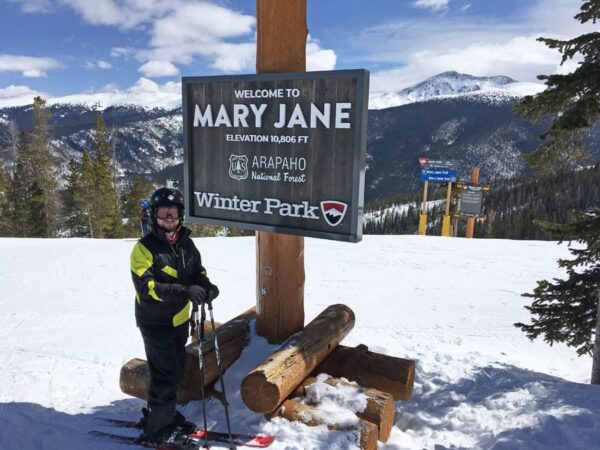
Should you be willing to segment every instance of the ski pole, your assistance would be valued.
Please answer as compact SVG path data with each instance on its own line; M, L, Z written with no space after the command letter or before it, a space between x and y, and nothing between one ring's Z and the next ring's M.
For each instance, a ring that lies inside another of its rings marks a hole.
M215 330L215 323L214 319L212 303L212 299L208 301L208 307L214 339L215 354L216 358L220 381L224 402L224 406L228 431L231 444L233 444L233 439L231 429L229 413L228 408L228 400L227 400L225 387L220 355L218 343L218 339L217 334Z
M202 344L204 341L204 328L205 314L204 303L202 306L201 323L198 323L198 306L194 303L193 318L195 325L196 334L198 350L198 357L200 374L201 396L202 400L203 418L205 437L205 448L208 448L207 409L204 384L205 380L204 364L203 357Z

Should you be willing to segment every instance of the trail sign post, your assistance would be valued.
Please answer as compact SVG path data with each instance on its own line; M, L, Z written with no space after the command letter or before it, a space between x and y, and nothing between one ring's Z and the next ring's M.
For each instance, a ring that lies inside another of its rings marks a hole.
M423 205L419 220L418 235L426 235L427 209L427 191L429 182L442 183L448 183L447 199L446 204L446 209L442 224L442 236L450 237L450 217L449 213L452 183L456 183L457 179L457 173L455 161L445 160L432 160L426 157L419 157L419 164L421 168L420 179L424 184L424 188Z
M475 221L476 219L483 220L486 218L482 213L483 192L489 190L489 185L479 185L479 168L472 168L471 179L471 183L469 184L460 183L456 186L463 191L459 196L458 212L455 217L467 217L467 224L465 234L465 238L473 238Z

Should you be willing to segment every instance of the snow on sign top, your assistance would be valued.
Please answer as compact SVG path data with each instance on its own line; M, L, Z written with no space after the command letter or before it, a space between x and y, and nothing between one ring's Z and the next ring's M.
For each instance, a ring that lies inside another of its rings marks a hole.
M341 71L183 78L184 160L186 209L192 222L355 242L362 240L362 210L363 206L369 73L364 70L343 70Z

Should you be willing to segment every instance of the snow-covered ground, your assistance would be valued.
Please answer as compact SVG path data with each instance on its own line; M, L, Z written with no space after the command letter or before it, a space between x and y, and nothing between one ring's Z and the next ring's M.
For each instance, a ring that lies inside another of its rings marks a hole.
M549 242L496 240L474 240L411 236L367 236L357 245L310 239L305 240L306 291L305 306L307 323L330 304L345 303L356 313L356 326L344 341L346 345L366 344L374 351L415 360L417 367L413 400L396 403L396 420L389 442L378 445L381 450L419 449L600 449L600 387L587 384L592 366L590 357L578 358L573 349L529 341L512 323L530 320L521 293L531 291L538 279L561 275L555 259L568 256L567 246ZM129 272L129 255L134 241L66 239L60 240L0 239L0 450L41 450L122 449L121 445L89 440L86 432L103 427L94 419L103 416L137 420L143 402L121 394L118 383L120 366L132 357L144 357L142 341L133 318L133 292ZM270 422L244 407L239 392L240 380L275 348L257 336L225 376L235 432L258 431L277 435L272 449L355 449L353 434L329 431L324 427L310 428L278 418ZM221 287L221 295L215 303L216 321L226 321L255 303L255 246L253 238L208 238L196 240L212 280ZM209 427L225 430L225 422L219 401L209 401ZM195 401L182 409L187 418L201 423L201 405Z

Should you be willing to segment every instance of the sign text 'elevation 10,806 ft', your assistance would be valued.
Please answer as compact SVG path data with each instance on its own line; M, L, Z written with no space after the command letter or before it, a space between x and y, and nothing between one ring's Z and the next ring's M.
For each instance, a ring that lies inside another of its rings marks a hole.
M369 73L363 70L183 78L184 167L186 212L189 220L195 222L355 242L362 238L368 89Z

